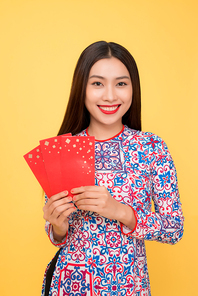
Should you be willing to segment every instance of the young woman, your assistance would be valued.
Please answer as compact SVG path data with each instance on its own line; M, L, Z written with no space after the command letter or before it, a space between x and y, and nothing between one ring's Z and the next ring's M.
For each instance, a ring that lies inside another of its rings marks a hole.
M183 234L183 218L179 196L176 172L173 161L166 145L161 138L151 133L141 131L141 109L139 76L136 64L130 53L123 47L115 43L101 41L91 45L83 51L78 61L74 74L69 101L59 135L70 132L74 135L85 136L95 136L95 186L86 186L72 189L73 199L66 190L47 199L44 208L44 217L46 221L46 231L52 243L60 248L59 252L48 266L44 278L42 295L73 295L77 296L86 295L151 295L144 240L152 240L170 244L174 244L180 240ZM155 206L155 213L151 209L152 199Z

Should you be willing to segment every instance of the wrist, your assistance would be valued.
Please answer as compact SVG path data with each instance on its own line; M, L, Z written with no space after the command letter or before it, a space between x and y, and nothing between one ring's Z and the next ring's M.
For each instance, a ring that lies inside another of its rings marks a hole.
M62 242L62 241L66 236L67 230L65 231L61 231L55 228L57 227L53 226L52 225L52 229L54 240L56 240L58 242Z
M119 220L118 218L119 222L120 222L126 226L131 229L134 229L136 224L136 220L133 209L132 208L132 207L125 204L121 204L121 206L119 212Z

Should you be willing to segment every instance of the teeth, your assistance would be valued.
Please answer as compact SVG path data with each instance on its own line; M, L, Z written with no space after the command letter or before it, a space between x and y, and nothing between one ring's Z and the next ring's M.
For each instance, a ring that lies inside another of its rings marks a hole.
M119 106L109 107L104 107L100 106L101 109L107 111L113 111L117 109L118 107Z

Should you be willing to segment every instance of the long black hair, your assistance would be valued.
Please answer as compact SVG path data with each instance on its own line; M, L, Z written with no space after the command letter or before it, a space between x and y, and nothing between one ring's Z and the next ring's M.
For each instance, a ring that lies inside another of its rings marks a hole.
M133 90L132 103L129 109L123 117L122 119L122 123L127 125L130 128L138 130L141 130L141 96L139 75L136 63L134 59L127 49L120 45L112 42L98 41L88 46L81 54L77 63L74 73L71 89L70 95L64 118L58 134L59 135L64 134L69 132L73 134L77 134L89 126L90 120L89 112L85 106L85 102L86 90L89 74L92 66L99 60L114 57L120 60L126 67L129 72L131 78Z

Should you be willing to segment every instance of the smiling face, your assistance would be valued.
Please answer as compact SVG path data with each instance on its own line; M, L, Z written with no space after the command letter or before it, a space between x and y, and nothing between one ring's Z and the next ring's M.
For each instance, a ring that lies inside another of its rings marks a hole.
M92 67L90 71L87 85L86 92L85 105L90 114L90 129L101 127L112 127L119 132L122 128L122 119L123 115L127 112L132 102L132 84L129 72L123 63L117 58L112 57L107 59L102 59L96 62Z

